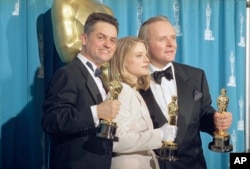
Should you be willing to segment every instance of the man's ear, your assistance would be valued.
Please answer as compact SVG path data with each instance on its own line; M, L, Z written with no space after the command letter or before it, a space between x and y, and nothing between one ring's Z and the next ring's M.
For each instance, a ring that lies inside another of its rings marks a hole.
M83 33L81 35L81 39L82 45L86 45L87 41L87 34Z

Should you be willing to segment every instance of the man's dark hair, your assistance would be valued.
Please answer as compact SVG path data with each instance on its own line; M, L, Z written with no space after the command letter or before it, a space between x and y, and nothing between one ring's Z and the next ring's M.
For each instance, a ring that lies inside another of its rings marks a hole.
M84 33L88 34L92 32L93 30L93 26L98 22L106 22L111 24L115 26L117 30L118 33L119 31L119 24L116 18L115 18L111 15L105 13L101 13L93 12L95 13L91 13L88 17L85 23L84 28Z

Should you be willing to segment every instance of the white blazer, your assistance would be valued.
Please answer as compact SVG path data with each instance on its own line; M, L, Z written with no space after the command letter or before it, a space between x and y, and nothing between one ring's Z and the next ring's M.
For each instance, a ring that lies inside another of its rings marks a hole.
M116 122L118 127L116 133L119 138L119 142L114 142L113 149L114 155L112 159L111 169L159 169L159 166L153 150L151 149L159 149L162 145L162 138L160 129L153 129L153 124L149 112L145 103L139 92L132 88L128 85L122 82L123 88L118 98L121 103L120 111L116 118L112 122Z

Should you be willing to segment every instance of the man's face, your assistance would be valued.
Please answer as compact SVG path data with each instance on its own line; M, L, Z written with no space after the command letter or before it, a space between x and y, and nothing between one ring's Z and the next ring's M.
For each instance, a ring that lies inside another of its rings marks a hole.
M109 61L112 57L114 53L116 47L117 35L118 34L116 28L111 24L104 22L99 22L94 26L94 30L89 35L83 34L82 37L82 42L84 50L82 51L83 55L98 66L98 67L102 65L104 62Z
M162 68L166 66L166 64L174 60L175 58L176 51L177 47L176 38L176 34L174 29L171 24L165 21L160 21L152 23L148 26L148 31L147 38L148 38L147 42L149 46L149 48L150 62L155 66L159 68Z

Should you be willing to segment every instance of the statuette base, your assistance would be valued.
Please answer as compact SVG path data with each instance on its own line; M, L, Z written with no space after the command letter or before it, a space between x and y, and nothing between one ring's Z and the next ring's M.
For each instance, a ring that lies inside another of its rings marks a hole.
M100 123L99 130L97 134L95 135L98 137L109 139L117 142L119 141L119 138L115 136L116 131L117 127L117 124L111 121L103 120L101 120Z
M224 135L216 135L213 137L213 141L209 143L209 144L208 148L213 151L218 152L229 152L233 150L233 146L230 144L229 143L230 139L230 135L226 133L222 134Z
M180 159L177 158L177 151L178 147L177 143L171 142L163 142L162 148L160 150L160 155L157 157L162 160L166 160L172 162L174 162Z

